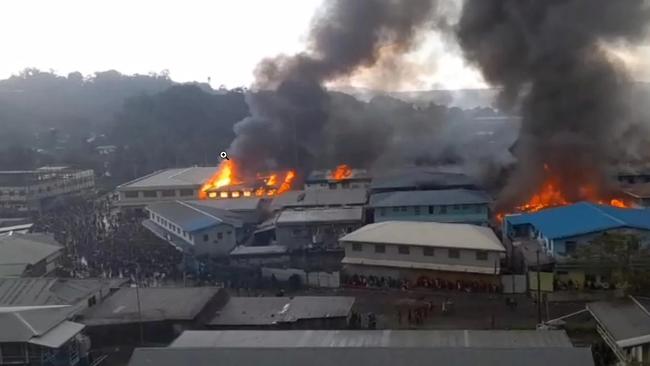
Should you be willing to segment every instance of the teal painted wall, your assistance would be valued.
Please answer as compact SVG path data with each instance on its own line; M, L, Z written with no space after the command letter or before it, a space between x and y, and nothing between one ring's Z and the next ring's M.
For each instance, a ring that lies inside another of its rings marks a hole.
M374 215L375 222L402 220L403 221L417 221L446 222L487 224L489 219L489 211L486 204L476 204L474 205L457 205L435 206L409 206L397 207L375 208Z

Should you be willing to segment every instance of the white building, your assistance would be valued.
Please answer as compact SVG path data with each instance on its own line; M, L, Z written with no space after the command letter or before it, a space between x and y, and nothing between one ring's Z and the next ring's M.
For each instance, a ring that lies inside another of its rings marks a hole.
M505 249L490 228L466 224L456 224L400 221L388 221L367 225L341 238L340 242L345 249L345 256L342 262L345 266L345 272L350 275L380 276L414 280L421 276L460 279L460 278L493 277L500 272L500 258Z
M179 201L171 201L167 202L160 202L149 205L146 210L150 218L143 221L143 225L153 233L173 245L193 255L225 256L237 245L239 230L244 226L238 215L231 212L200 204L204 201L187 202Z
M169 169L161 170L118 186L117 189L119 199L116 205L125 211L132 210L137 211L141 211L149 204L166 201L174 201L179 199L186 200L194 200L199 199L199 191L203 184L217 171L217 167L189 167L191 168L173 169Z
M79 170L66 167L43 167L36 170L22 171L0 171L0 211L17 212L40 211L56 198L62 196L83 193L94 189L94 170Z

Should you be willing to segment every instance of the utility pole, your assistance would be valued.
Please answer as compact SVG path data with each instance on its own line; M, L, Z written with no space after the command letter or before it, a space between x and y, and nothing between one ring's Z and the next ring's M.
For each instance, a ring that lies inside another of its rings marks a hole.
M538 248L536 252L537 272L537 300L538 320L538 324L542 324L542 315L541 300L542 302L541 295L541 287L540 266L540 251Z

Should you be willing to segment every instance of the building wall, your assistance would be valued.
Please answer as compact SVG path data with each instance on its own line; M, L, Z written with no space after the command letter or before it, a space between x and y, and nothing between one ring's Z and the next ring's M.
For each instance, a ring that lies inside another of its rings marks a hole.
M419 246L392 245L388 244L383 245L385 249L384 253L377 252L377 248L378 244L368 243L358 244L362 247L360 251L354 250L354 243L346 242L341 243L345 249L345 253L346 257L396 261L407 261L415 263L423 263L464 266L483 267L489 270L496 267L498 272L500 268L500 252L483 252L488 254L486 260L477 259L477 250L459 249L459 258L450 258L450 248L437 247L433 248L433 256L424 256L425 247ZM399 252L399 247L409 247L409 254L403 254Z
M587 234L566 238L550 240L546 239L542 239L542 242L546 244L546 250L554 256L559 261L568 258L573 248L577 248L584 245L589 245L592 241L606 233L630 234L639 236L642 245L646 247L650 247L650 231L644 230L625 228L620 229L616 229ZM543 238L543 234L539 235Z
M487 204L477 204L475 205L440 205L428 206L424 205L420 206L384 207L377 207L374 211L374 221L379 222L395 220L408 221L452 222L459 223L464 223L487 224L489 220L489 212Z
M141 208L153 203L157 202L181 200L194 200L199 198L198 193L200 186L177 187L171 187L137 188L133 189L128 187L118 188L118 201L116 205L126 210L130 209Z
M308 182L305 183L305 190L309 190L346 189L351 189L366 188L366 189L370 187L370 180L362 179L357 180L351 179L353 180L345 180L337 182L326 182L322 181Z
M323 224L316 224L310 225L304 224L276 225L276 239L278 244L286 246L291 250L306 248L313 244L332 249L340 247L338 241L340 237L357 229L363 225L362 222L353 222L349 223Z

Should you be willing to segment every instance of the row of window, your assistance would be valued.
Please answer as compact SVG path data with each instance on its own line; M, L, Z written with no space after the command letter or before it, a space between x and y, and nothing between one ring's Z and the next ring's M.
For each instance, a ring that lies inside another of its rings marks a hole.
M137 198L142 197L146 198L169 197L177 197L177 190L170 189L168 190L164 190L158 191L154 190L140 191L127 191L124 193L126 198ZM178 196L183 197L187 197L196 195L194 189L179 189L178 192Z
M447 214L450 210L457 211L467 211L472 210L476 213L482 213L484 210L484 205L480 204L465 204L461 205L422 206L400 206L392 207L391 210L394 213L401 212L405 212L409 211L409 208L412 208L414 215L420 215L424 211L428 211L428 214ZM387 208L379 208L379 216L385 216L389 212Z
M193 239L193 235L183 230L179 227L158 215L150 211L150 218L161 226L164 227L170 231L175 233L192 241Z
M460 249L453 249L449 248L451 249L446 249L448 258L455 259L460 259ZM476 260L487 261L488 259L488 252L484 251L475 251ZM404 245L398 245L398 253L404 255L410 255L411 251L411 247ZM422 247L423 256L427 256L431 257L435 256L435 249L431 247ZM386 253L386 245L382 244L374 244L374 253ZM352 251L359 251L359 252L363 250L363 245L359 243L352 243Z

